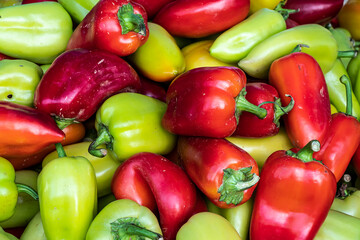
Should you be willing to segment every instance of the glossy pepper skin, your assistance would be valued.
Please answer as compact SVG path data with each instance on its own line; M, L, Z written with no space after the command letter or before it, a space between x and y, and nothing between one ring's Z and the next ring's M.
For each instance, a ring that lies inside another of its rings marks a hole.
M235 131L237 124L237 118L241 117L241 111L250 111L261 118L266 117L266 110L249 103L244 97L245 93L244 88L246 84L246 75L241 69L234 67L223 67L201 67L190 70L176 78L168 88L166 101L168 105L167 109L162 119L162 124L165 129L174 134L192 136L199 136L221 138L229 136Z
M294 106L294 102L292 99L286 107L281 106L281 100L277 91L274 87L267 83L257 82L252 83L246 83L246 93L245 98L251 103L258 106L260 103L262 108L266 109L267 113L266 117L264 119L260 119L253 114L247 112L243 112L240 118L236 129L232 136L253 137L263 137L276 135L279 131L280 127L280 120L281 116L288 114Z
M213 203L217 206L223 208L231 208L244 203L251 197L259 179L259 173L257 165L254 159L245 151L224 139L197 137L180 137L178 143L178 152L181 160L181 164L191 179L196 185L207 197Z
M159 24L165 28L171 35L175 36L191 38L196 38L205 37L225 30L245 19L249 12L250 0L178 0L169 3L162 7L153 20L153 22Z
M24 231L21 235L21 240L31 240L35 239L40 240L47 240L44 230L43 225L41 219L41 215L39 210L37 213L31 220L27 225Z
M359 16L360 10L360 1L358 0L350 0L345 3L345 4L341 9L338 15L338 18L339 26L344 28L350 31L352 38L356 40L360 40L360 30L358 26L358 24L360 20L360 14Z
M62 119L67 124L75 121L82 122L90 118L107 98L114 94L121 92L134 92L139 90L141 85L139 77L136 72L126 61L114 54L101 50L74 49L67 51L59 56L52 64L46 72L37 87L35 92L34 101L34 107L55 117L59 122L60 128Z
M295 52L275 60L272 64L269 73L269 83L275 87L279 94L281 101L285 106L290 101L286 94L291 95L295 102L293 109L287 115L283 117L286 129L289 137L292 143L295 147L302 148L312 139L316 139L322 143L329 128L331 119L330 102L325 79L320 67L316 60L308 54L300 52Z
M68 42L67 49L85 48L90 49L100 49L111 52L121 57L130 55L136 51L138 47L144 44L148 38L149 32L147 24L147 15L145 9L140 5L134 2L126 0L100 0L91 10L75 29L74 32Z
M5 157L16 157L27 156L38 153L45 147L53 143L61 142L65 136L64 132L59 129L53 119L48 114L29 107L4 101L0 101L0 108L0 156Z
M73 32L73 25L70 16L62 6L56 2L40 2L42 3L20 5L4 8L0 8L0 14L1 18L0 25L0 52L9 56L16 58L28 60L40 64L47 64L51 62L66 49L66 45Z
M164 238L169 240L174 239L179 228L190 218L194 211L197 198L196 189L184 170L174 163L158 154L142 152L134 155L125 161L117 170L114 175L112 185L112 191L117 199L121 199L125 198L133 200L139 204L148 208L154 212L158 209L160 222Z
M253 209L250 227L250 239L256 240L261 239L313 239L324 221L330 208L336 192L336 181L332 172L325 166L319 162L314 160L312 156L314 150L319 150L320 146L319 141L313 140L308 143L304 148L286 151L282 150L274 152L266 161L261 171L260 177Z
M69 13L75 24L79 24L86 16L89 12L99 1L100 0L58 0L58 1L63 7Z

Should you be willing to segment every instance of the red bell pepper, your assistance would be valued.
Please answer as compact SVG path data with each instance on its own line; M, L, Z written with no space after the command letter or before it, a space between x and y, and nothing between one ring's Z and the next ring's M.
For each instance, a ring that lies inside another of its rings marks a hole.
M170 2L174 1L176 0L134 0L132 1L140 4L145 8L149 20L153 18L160 10L163 7Z
M139 93L155 98L164 102L166 102L166 90L164 86L159 83L143 77L140 78L141 82L141 88L139 91Z
M287 105L290 101L286 94L291 95L295 102L293 109L287 115L283 116L286 129L289 137L294 147L302 148L310 141L314 139L318 140L322 144L329 127L331 118L330 103L328 91L323 72L315 59L308 54L300 52L295 52L278 59L274 61L271 65L269 73L269 83L275 87L279 94L282 104Z
M142 45L146 42L149 32L147 24L147 15L143 6L137 3L127 0L100 0L91 10L75 29L67 45L67 49L84 48L91 49L95 48L105 50L116 54L120 56L127 56L133 53Z
M175 239L176 234L179 229L194 213L197 202L197 195L196 188L187 175L184 170L174 163L162 156L157 154L144 152L136 154L131 157L118 167L113 177L112 184L112 189L113 193L117 199L127 198L132 200L143 206L147 207L154 212L158 211L162 230L164 238L170 240Z
M25 106L5 101L0 101L0 156L5 158L27 156L38 153L44 148L51 144L60 142L64 139L65 135L57 126L54 120L47 114L30 107Z
M90 118L97 110L102 103L110 96L120 92L137 92L141 87L140 79L136 72L125 60L114 54L101 50L74 49L65 52L57 58L43 76L37 87L34 97L34 106L38 109L54 116L61 128L74 121L82 122Z
M197 137L180 137L178 143L178 150L182 165L190 178L207 197L212 202L217 206L221 208L231 208L244 203L250 199L259 179L259 171L256 161L247 152L224 139Z
M232 136L255 137L260 137L271 136L275 135L279 132L280 124L280 119L283 115L288 113L293 108L294 104L293 98L290 102L286 107L281 107L281 100L277 91L274 87L267 83L257 82L253 83L246 83L246 93L245 97L249 102L253 104L261 107L267 110L267 114L264 119L260 119L253 114L247 112L243 112L240 118L236 129Z
M167 93L167 102L168 106L162 120L163 127L172 133L180 135L212 137L221 138L230 136L235 130L237 125L237 121L242 111L247 111L252 113L261 118L266 117L266 110L248 102L245 98L246 75L241 69L234 67L201 67L192 69L176 78L169 87Z
M244 20L248 15L250 7L250 0L178 0L169 3L161 8L153 20L153 22L158 24L165 28L171 35L175 36L193 38L198 38L208 36L225 30Z
M334 174L337 182L341 179L347 168L354 154L360 143L360 123L352 114L351 84L349 78L345 75L341 77L341 81L346 85L347 95L347 102L346 113L333 113L329 129L327 133L323 144L319 152L314 153L314 158L322 161Z
M313 152L319 150L320 144L316 139L308 143L304 148L291 151L279 150L270 155L262 168L255 198L250 226L250 239L254 240L273 239L294 239L309 240L313 239L324 221L334 199L336 192L336 181L333 173L324 165L313 159Z

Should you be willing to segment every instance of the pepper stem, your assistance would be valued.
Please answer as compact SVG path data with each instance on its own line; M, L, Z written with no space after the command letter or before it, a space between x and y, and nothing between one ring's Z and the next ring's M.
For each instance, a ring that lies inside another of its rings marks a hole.
M17 189L18 192L21 193L19 192L25 193L29 195L36 200L40 199L39 198L39 197L36 191L32 188L26 185L22 184L16 183Z
M296 153L295 153L290 150L286 151L286 154L290 156L298 159L304 162L318 161L312 157L314 152L318 152L320 149L320 142L317 140L312 140L309 142L301 149Z
M338 58L353 58L357 56L358 52L359 51L353 50L349 50L347 51L338 51L337 59Z
M75 119L76 118L64 118L54 117L54 119L56 123L59 128L60 129L62 130L73 123L76 122Z
M117 15L118 15L119 23L121 26L122 30L122 34L126 34L131 31L132 31L144 36L146 35L146 27L145 22L141 14L138 14L134 13L134 9L131 3L129 3L122 5L119 9Z
M285 2L287 1L284 0L280 1L278 5L273 9L278 12L283 16L284 20L286 20L289 16L291 14L296 13L300 11L300 9L284 9L283 6L287 3Z
M112 150L113 148L112 146L113 138L108 129L105 125L101 124L100 123L98 133L98 137L89 145L88 152L92 155L101 158L106 156L107 152L107 150L102 148L101 149L97 149L97 147L103 144L105 144L108 149Z
M221 185L218 190L218 192L220 195L219 201L223 201L228 204L232 204L236 205L240 203L243 199L244 191L252 187L259 181L260 177L254 173L251 173L252 167L245 167L247 168L242 168L238 170L235 170L231 168L224 169L223 181Z
M301 52L302 47L310 48L309 47L309 45L303 44L297 44L299 45L295 45L297 46L292 50L290 54L293 53L297 52Z
M340 81L345 85L346 91L346 115L352 116L352 90L350 80L346 75L344 75L340 77Z
M148 238L152 240L163 240L163 238L161 234L154 232L143 227L141 225L137 218L131 217L127 217L123 218L120 218L110 224L111 226L111 232L114 240L130 239L137 240L141 240L145 238Z
M55 143L56 150L58 154L58 156L59 158L64 157L66 157L66 154L63 147L61 143Z
M237 96L235 100L236 104L235 116L238 123L238 121L242 111L246 111L251 113L257 116L258 118L263 119L266 117L267 113L266 109L262 108L251 103L245 98L246 93L245 86L241 91L239 95Z

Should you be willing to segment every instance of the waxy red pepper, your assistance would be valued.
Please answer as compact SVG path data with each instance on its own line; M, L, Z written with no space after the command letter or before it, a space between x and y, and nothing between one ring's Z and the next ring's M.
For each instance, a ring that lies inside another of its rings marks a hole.
M241 69L234 67L201 67L192 69L182 74L174 80L168 89L166 100L168 106L162 120L163 127L172 133L180 135L193 136L199 136L221 138L230 136L235 130L237 125L237 121L243 111L250 112L263 119L266 115L266 109L254 105L248 102L245 98L246 75Z
M133 1L142 5L145 9L147 13L148 19L152 19L160 10L163 7L170 2L174 1L176 0L133 0Z
M165 28L171 35L182 37L195 38L203 37L223 31L229 28L245 19L249 12L250 4L250 0L178 0L169 3L161 8L152 21L158 24Z
M74 49L65 52L56 59L45 73L37 87L34 98L34 104L36 108L49 114L55 117L58 123L61 128L74 121L82 122L90 118L97 110L102 103L110 96L120 92L135 92L139 90L141 85L139 77L136 72L125 60L114 54L101 50Z
M280 124L280 119L283 115L288 113L293 108L294 104L293 98L290 102L286 107L281 106L281 100L277 91L274 87L267 83L259 82L255 82L253 83L246 83L246 93L245 97L249 102L253 104L261 107L267 110L267 114L265 118L261 119L252 114L248 112L243 112L240 118L236 129L232 136L253 137L260 137L271 136L275 135L279 132Z
M197 202L197 195L196 188L187 175L184 170L174 163L160 155L152 153L145 152L136 154L126 160L123 164L119 166L114 175L112 183L112 191L117 199L122 199L126 198L134 201L143 206L147 207L154 212L158 211L164 239L170 240L175 239L176 234L179 229L194 213Z
M65 137L64 132L58 128L54 120L47 114L30 107L4 101L0 101L0 156L6 158L26 156L40 152L46 147L51 144L61 142Z
M308 143L304 148L286 151L282 150L277 151L270 155L262 168L255 198L250 226L250 239L254 240L273 239L285 239L312 240L321 226L325 219L333 201L336 193L336 181L332 172L324 165L313 158L313 152L319 150L320 146L319 141L313 140Z
M330 103L327 87L323 72L315 59L308 54L300 52L295 52L278 59L274 61L271 65L269 73L269 83L275 87L279 94L282 104L287 105L290 100L286 95L287 94L292 96L295 102L293 109L287 115L283 116L285 125L289 138L294 146L301 148L305 146L310 141L314 139L318 140L322 144L329 127L331 118Z
M67 49L84 48L92 49L95 48L105 50L116 54L120 56L127 56L133 53L142 45L146 42L149 32L147 24L147 15L143 6L137 3L127 0L100 0L91 10L75 29L67 45Z
M259 171L256 161L244 150L236 146L224 139L197 137L180 137L178 143L178 152L181 159L181 164L191 179L206 196L212 202L217 206L223 208L231 208L244 203L250 199L259 179Z

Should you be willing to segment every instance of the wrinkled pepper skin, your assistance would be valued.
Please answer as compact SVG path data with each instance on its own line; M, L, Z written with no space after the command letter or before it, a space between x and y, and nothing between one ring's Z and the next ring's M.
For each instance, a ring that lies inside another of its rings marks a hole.
M313 57L308 54L300 52L295 52L274 61L271 66L269 74L269 83L275 87L279 94L282 104L285 105L289 103L289 99L286 94L291 95L295 102L293 109L287 115L283 116L286 129L289 137L292 143L295 147L302 148L310 141L315 139L322 143L329 128L331 119L330 102L326 84L324 76L319 65Z
M161 236L162 232L157 218L152 211L145 207L140 205L134 201L129 199L120 199L112 202L105 206L96 216L92 222L90 226L86 236L86 240L112 239L116 239L116 237L120 237L119 239L123 238L128 237L136 239L136 237L142 235L136 234L127 233L126 227L132 228L134 225L140 229L146 231L152 231L154 236ZM156 238L149 238L152 239L158 239Z
M40 64L46 64L50 63L65 50L68 41L73 32L73 27L71 17L59 3L55 2L40 2L42 3L20 5L4 8L0 8L0 14L1 18L0 25L0 52L12 57L28 60Z
M196 188L187 175L184 170L174 163L158 154L144 152L136 154L125 161L117 170L114 175L112 185L112 191L117 199L131 199L139 204L148 208L154 212L158 209L161 229L163 233L164 239L169 240L175 239L176 234L180 227L190 218L194 211L197 200Z
M318 141L316 147L312 141L302 149L296 153L289 151L282 150L274 152L266 161L262 169L254 203L250 227L250 239L256 240L259 239L313 239L324 221L330 208L336 192L336 181L332 172L324 165L312 158L313 150L317 150L321 147ZM308 149L311 145L312 149Z
M52 64L41 80L36 89L34 99L34 104L36 108L53 116L60 120L70 120L82 122L90 118L97 110L103 102L107 98L114 94L121 92L134 92L139 90L141 85L139 77L136 72L126 61L114 54L101 50L74 49L61 54Z
M67 45L67 50L79 48L96 49L100 49L111 52L121 57L130 55L136 51L139 47L145 43L149 35L149 30L147 24L147 15L145 9L140 5L132 1L126 0L100 0L91 10L75 29Z
M280 32L269 37L254 47L247 56L238 62L238 66L250 76L261 79L268 79L268 71L273 61L290 53L297 45L302 44L308 45L309 47L303 47L302 52L307 53L314 57L319 64L324 73L328 72L333 66L338 54L338 49L336 41L328 29L317 24L306 24L304 25L300 25Z
M191 179L202 192L206 195L209 200L217 206L223 208L231 208L244 203L250 199L259 179L259 173L257 165L255 161L248 153L224 139L196 137L180 137L178 143L178 152L181 160L181 164Z
M345 4L341 9L338 15L338 18L339 26L344 28L350 31L351 35L354 40L360 40L360 29L358 25L358 24L360 20L360 1L358 0L350 0L345 3Z
M162 26L172 35L180 37L195 38L205 37L220 32L229 28L245 19L249 12L250 2L249 0L178 0L169 3L161 8L152 21Z
M43 73L40 67L34 63L26 60L5 60L0 61L0 101L7 101L22 105L33 107L34 93L36 88L43 74Z
M61 142L65 136L64 132L59 129L53 119L48 114L29 107L8 102L2 101L0 105L0 156L7 158L8 157L16 157L27 156L38 153L45 147L53 143Z

